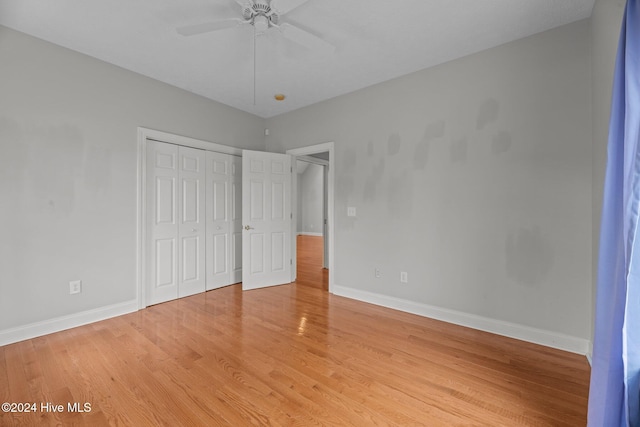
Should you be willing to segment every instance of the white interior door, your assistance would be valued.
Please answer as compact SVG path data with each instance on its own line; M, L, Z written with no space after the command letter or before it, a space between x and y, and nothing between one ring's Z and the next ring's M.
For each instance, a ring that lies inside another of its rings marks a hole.
M242 167L242 216L243 220L242 257L243 266L242 271L243 290L253 289L287 283L291 282L291 266L292 262L291 247L292 208L291 203L291 156L287 155L243 150Z
M178 146L150 141L147 144L147 199L146 203L149 207L147 221L149 239L147 241L147 275L148 279L147 298L149 305L166 301L177 298L178 292L178 164Z
M242 273L241 260L241 158L232 155L214 152L206 152L207 165L206 228L207 261L206 266L207 274L206 289L210 290L240 282Z
M149 279L147 304L155 304L205 291L205 152L201 150L153 141L149 141L147 147L148 187L147 197L149 234L148 259L148 275Z
M179 275L178 294L179 298L205 291L206 278L205 274L206 270L205 241L206 237L205 228L205 208L206 166L205 154L203 150L186 147L179 147L179 178L180 186L178 192L180 200L179 231L180 246L179 251Z

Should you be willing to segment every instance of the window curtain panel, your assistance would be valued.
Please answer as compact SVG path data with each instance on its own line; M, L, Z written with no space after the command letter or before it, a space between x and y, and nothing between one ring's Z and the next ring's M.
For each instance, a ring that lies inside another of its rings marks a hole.
M588 427L628 426L640 426L639 406L640 336L640 232L638 228L640 192L640 13L637 0L628 0L623 19L615 70L608 143L608 156L605 182L600 240L593 353L589 400Z

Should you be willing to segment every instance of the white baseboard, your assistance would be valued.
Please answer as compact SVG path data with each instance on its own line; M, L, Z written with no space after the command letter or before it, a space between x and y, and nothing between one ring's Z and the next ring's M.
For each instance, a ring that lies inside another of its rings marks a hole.
M521 340L584 355L586 355L591 364L591 343L587 340L554 332L475 315L384 295L337 285L332 286L332 292L337 295L414 314ZM61 331L133 312L138 310L137 299L126 302L112 305L13 328L0 331L0 346L6 345L28 339Z
M32 338L57 332L91 323L126 314L137 311L138 307L137 299L125 302L98 308L82 312L33 323L0 331L0 346L2 346Z
M322 237L323 235L322 233L310 232L298 232L297 235L301 235L312 236Z
M583 355L588 355L590 344L588 340L554 332L476 315L438 307L360 290L337 285L332 286L332 292L337 295L418 315L500 335Z

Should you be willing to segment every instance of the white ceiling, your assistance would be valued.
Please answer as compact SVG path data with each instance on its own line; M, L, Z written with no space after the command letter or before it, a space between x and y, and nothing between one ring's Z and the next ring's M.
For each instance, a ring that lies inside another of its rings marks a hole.
M552 28L591 16L593 0L310 0L280 18L322 38L336 47L333 53L307 49L285 38L275 28L257 38L254 91L253 27L245 25L210 33L187 37L178 34L175 28L211 21L241 17L241 7L233 0L0 0L0 24L170 84L239 109L267 118ZM286 101L278 102L273 97L277 93L287 94Z

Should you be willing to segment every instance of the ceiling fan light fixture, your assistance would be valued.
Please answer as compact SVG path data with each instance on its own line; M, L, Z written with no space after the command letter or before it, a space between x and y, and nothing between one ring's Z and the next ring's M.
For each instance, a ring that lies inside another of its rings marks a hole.
M257 33L261 33L267 30L269 26L269 20L266 16L262 15L259 15L254 17L254 19L253 24Z
M277 101L281 101L285 100L286 96L283 94L279 93L274 95L274 99Z

